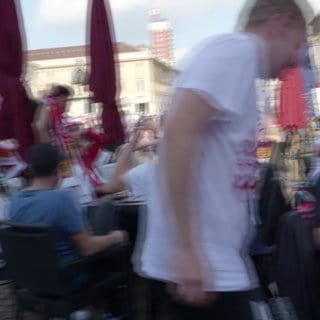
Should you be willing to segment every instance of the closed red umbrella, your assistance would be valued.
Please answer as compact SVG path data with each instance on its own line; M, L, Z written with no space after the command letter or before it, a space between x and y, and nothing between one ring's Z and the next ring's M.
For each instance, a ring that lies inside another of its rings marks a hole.
M0 19L1 23L0 34L0 139L14 138L18 140L20 144L20 152L24 157L27 150L33 142L33 134L31 126L32 120L32 109L24 86L21 80L22 76L23 63L22 42L18 14L20 7L16 5L15 0L0 0Z
M89 85L90 89L93 93L93 98L95 102L101 102L103 106L102 117L103 128L108 138L107 147L114 147L124 143L124 132L121 121L116 102L117 88L116 70L114 56L114 38L110 8L109 3L107 12L104 0L92 0L90 31L90 43L89 47L91 60L91 71L89 81Z
M288 131L292 131L301 128L305 126L307 122L307 106L305 96L305 91L303 81L303 76L300 68L296 67L297 68L289 68L283 71L281 76L281 80L279 102L279 123L283 130Z

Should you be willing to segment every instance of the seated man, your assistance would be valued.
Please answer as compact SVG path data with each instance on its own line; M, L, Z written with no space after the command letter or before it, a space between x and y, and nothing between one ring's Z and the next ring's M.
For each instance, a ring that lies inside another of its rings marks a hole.
M58 149L48 143L42 143L33 146L30 153L29 160L30 169L33 176L33 180L30 186L26 189L15 194L12 198L9 213L9 220L19 223L45 225L51 226L55 232L56 248L61 264L71 263L83 256L90 256L103 251L116 244L120 243L126 239L126 234L121 231L115 231L109 234L101 236L91 236L87 230L84 223L80 208L72 197L68 191L55 189L59 181L59 176L58 167L61 160ZM88 277L83 275L72 275L71 285L75 290L86 284Z

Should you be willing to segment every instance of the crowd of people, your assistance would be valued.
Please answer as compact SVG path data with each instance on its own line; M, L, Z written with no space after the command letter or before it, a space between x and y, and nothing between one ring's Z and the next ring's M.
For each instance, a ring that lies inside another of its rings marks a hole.
M258 0L242 10L241 21L242 32L213 37L204 42L194 54L178 80L170 109L157 123L146 116L137 122L128 141L115 152L115 163L111 178L107 182L97 161L106 144L107 137L104 133L87 129L65 117L67 102L73 92L65 86L57 86L42 100L35 114L34 128L38 142L31 149L28 160L30 178L26 187L11 197L8 218L11 222L51 225L56 235L56 248L61 264L103 251L116 244L127 240L127 232L119 230L102 236L91 235L85 225L80 204L85 204L102 195L126 191L147 201L147 213L140 222L146 232L136 247L133 260L135 272L148 281L151 291L152 310L152 319L217 319L240 320L276 319L279 315L292 313L302 320L318 319L319 313L319 292L320 284L317 280L317 245L319 241L318 213L320 205L319 153L315 154L314 167L291 207L283 195L276 166L258 165L256 158L256 137L259 114L256 104L256 79L276 78L284 68L292 66L293 57L306 40L306 22L301 8L292 0ZM17 153L18 142L12 140L0 142L0 150L5 149L8 162L4 163L0 152L0 164L11 169L3 171L8 178L23 172L27 166ZM69 285L76 289L85 286L93 275L86 273L76 273L69 276Z

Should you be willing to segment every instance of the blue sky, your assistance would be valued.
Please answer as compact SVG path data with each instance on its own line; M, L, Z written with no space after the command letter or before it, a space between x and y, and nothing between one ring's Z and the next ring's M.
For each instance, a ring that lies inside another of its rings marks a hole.
M182 55L197 42L210 35L216 33L228 32L232 30L236 21L237 13L242 4L243 0L198 0L197 8L194 8L194 1L180 0L111 0L111 5L117 40L135 44L148 44L148 33L147 26L149 9L154 6L158 6L161 10L163 16L170 19L174 27L175 47L178 56ZM86 16L87 0L21 0L23 17L27 38L28 49L34 49L85 44ZM231 4L238 1L237 5Z
M233 30L237 20L237 15L245 0L110 0L117 40L127 42L131 44L148 44L148 35L147 26L149 9L155 6L160 8L163 16L170 19L174 27L175 47L177 58L181 58L186 52L204 38L213 34L229 32ZM86 9L88 0L20 0L22 9L28 44L28 49L33 49L77 45L85 44L86 16ZM320 0L310 0L316 8L320 13Z

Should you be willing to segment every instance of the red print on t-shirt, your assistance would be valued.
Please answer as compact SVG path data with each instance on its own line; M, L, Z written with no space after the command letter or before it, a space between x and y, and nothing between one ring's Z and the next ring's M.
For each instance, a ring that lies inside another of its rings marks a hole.
M236 155L237 155L236 164L236 172L234 180L234 186L236 190L253 190L256 186L256 181L255 174L257 162L256 159L256 140L246 140L242 142L237 146Z

